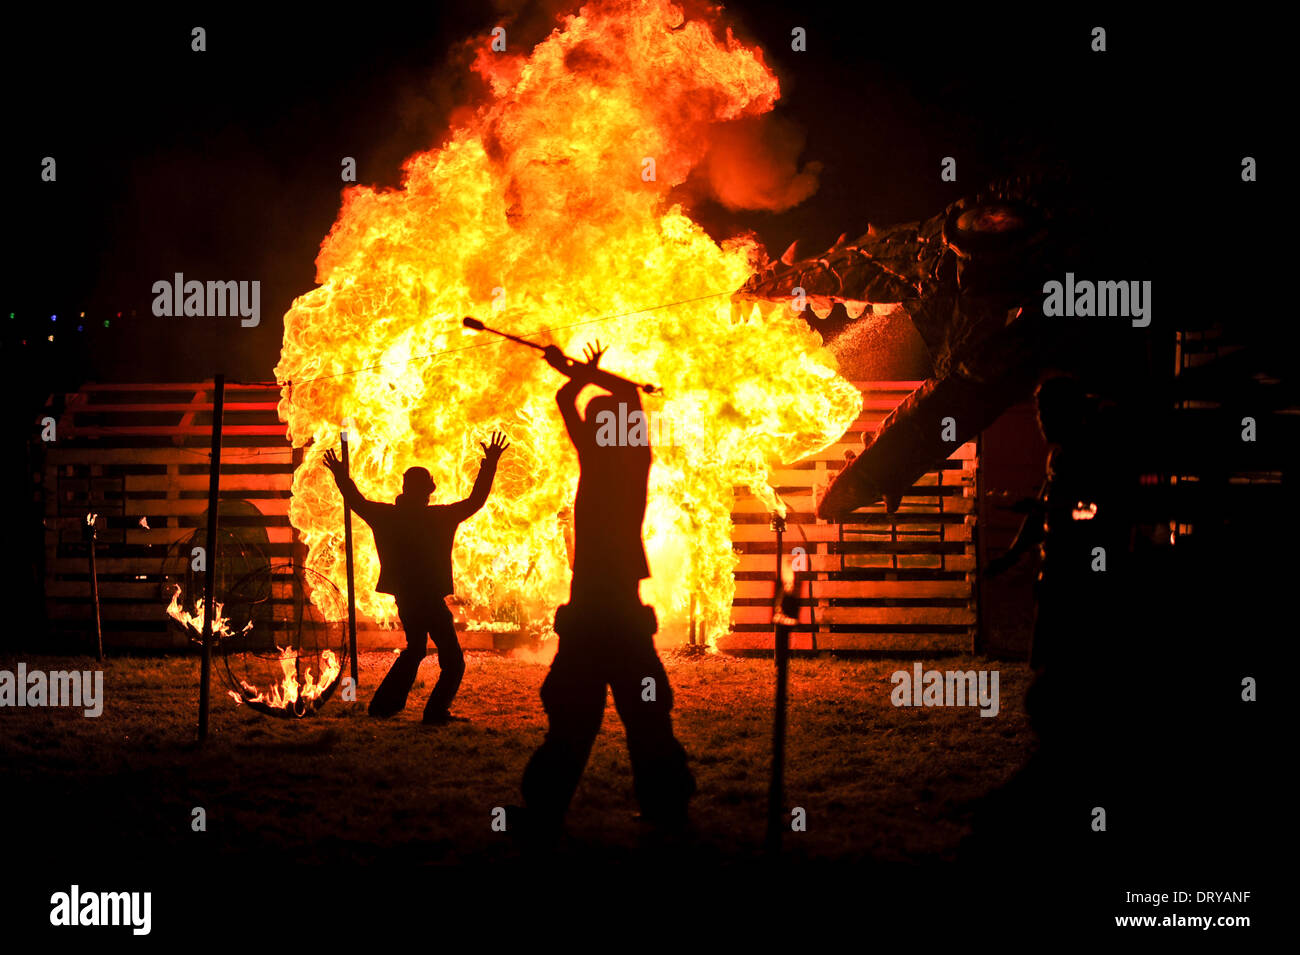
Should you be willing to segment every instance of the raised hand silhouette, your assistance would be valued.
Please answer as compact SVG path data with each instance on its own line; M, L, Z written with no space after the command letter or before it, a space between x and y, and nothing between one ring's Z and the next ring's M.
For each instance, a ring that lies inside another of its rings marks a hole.
M505 450L510 446L504 434L499 431L495 431L492 436L490 445L480 442L480 447L484 450L485 462L497 462Z
M332 449L326 451L323 459L324 463L334 477L337 482L347 477L343 464L337 453Z

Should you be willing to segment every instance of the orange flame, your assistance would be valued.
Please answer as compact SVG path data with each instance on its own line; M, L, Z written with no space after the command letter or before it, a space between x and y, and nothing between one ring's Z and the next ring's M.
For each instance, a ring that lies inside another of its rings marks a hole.
M659 383L665 394L646 398L646 410L671 427L673 439L656 447L644 534L653 575L641 595L656 605L663 632L683 633L691 594L709 640L726 631L734 585L730 514L735 486L748 487L774 511L785 512L766 481L770 468L817 451L839 438L860 410L860 393L840 377L819 336L789 306L733 305L729 299L765 254L752 235L716 242L674 200L673 191L705 157L715 125L771 111L780 89L759 50L746 47L719 23L684 16L669 0L625 0L586 5L525 56L481 50L472 67L489 82L490 100L449 132L445 144L407 159L400 190L351 187L317 260L317 288L295 300L287 315L277 378L283 385L279 409L294 446L307 449L294 477L290 518L308 546L307 566L344 586L342 502L321 460L348 420L352 473L367 498L392 501L407 467L423 464L439 483L435 503L467 495L481 459L479 444L497 427L512 439L486 507L460 529L453 559L459 595L474 618L543 626L566 596L570 568L560 513L573 504L578 466L553 399L562 379L529 350L479 336L461 327L464 314L575 354L593 337L613 345L602 366L631 379ZM369 528L354 523L358 610L386 624L396 620L394 599L374 592L379 569Z
M239 681L246 694L242 698L233 691L228 691L238 704L246 703L260 703L276 709L291 709L315 702L337 679L341 672L341 664L336 654L328 649L321 650L320 657L322 672L319 680L314 680L310 667L306 671L302 683L297 679L298 653L293 647L280 648L280 664L283 676L280 684L271 686L269 693L265 693L245 681Z
M180 585L176 585L166 612L182 626L196 634L191 639L200 641L203 632L204 598L200 597L195 600L195 608L193 613L186 611L182 602ZM215 600L212 625L214 637L219 641L221 637L235 636L230 627L230 620L223 616L223 603ZM243 632L250 630L254 624L250 621L244 628Z

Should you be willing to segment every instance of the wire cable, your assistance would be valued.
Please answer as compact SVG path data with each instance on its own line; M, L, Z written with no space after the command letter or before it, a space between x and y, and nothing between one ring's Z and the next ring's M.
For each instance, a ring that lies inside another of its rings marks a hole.
M642 308L559 326L555 326L522 333L518 337L531 337L650 312L720 297L734 295L737 290L727 290ZM498 338L415 357L404 361L390 361L306 379L295 379L288 382L294 386L375 370L394 364L410 364L465 350L500 344L505 340ZM238 382L242 384L269 384L269 382Z

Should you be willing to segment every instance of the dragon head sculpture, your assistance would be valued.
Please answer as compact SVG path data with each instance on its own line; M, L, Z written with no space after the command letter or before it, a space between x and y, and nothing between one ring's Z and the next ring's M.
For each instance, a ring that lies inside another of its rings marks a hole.
M1061 325L1040 320L1043 282L1078 263L1087 210L1073 203L1066 180L1023 177L996 182L977 194L958 200L933 218L881 228L872 227L852 242L845 235L820 255L801 258L796 241L781 258L749 278L736 297L807 304L815 316L826 318L838 303L856 320L870 307L895 306L905 309L929 351L933 374L886 419L861 454L837 476L818 506L824 519L838 519L850 511L884 498L891 511L914 481L995 420L1006 408L1029 395L1044 367L1054 362L1067 341ZM943 440L945 417L956 421L956 441Z

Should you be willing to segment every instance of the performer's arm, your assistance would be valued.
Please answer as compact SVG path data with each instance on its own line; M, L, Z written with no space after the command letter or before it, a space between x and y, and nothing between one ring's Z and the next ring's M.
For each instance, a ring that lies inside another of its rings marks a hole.
M345 502L352 511L368 523L373 525L373 519L382 506L363 497L355 483L347 473L336 453L331 449L324 455L324 463L330 471Z
M1043 522L1044 516L1041 504L1043 490L1040 490L1009 548L1005 553L989 562L985 570L985 576L995 576L1004 572L1016 564L1025 553L1043 540Z
M578 396L585 386L586 382L570 379L557 392L556 400L570 438L575 447L579 447L585 440L585 431L583 421L577 410L576 404Z
M474 485L468 497L449 506L454 517L459 521L465 520L483 507L489 495L501 455L509 445L503 433L494 431L490 445L481 443L485 456Z
M599 361L605 350L598 341L585 347L584 351L588 362L584 363L574 361L569 363L568 373L575 380L596 385L606 389L615 397L623 401L640 407L638 386L628 380L611 374L598 367Z
M546 348L545 357L550 365L571 379L557 392L557 402L571 439L576 447L592 443L590 432L577 412L576 404L578 396L586 385L593 384L606 389L615 397L628 404L630 413L641 408L638 388L635 384L608 373L598 367L598 363L605 350L598 343L586 346L587 363L569 360L556 346Z

